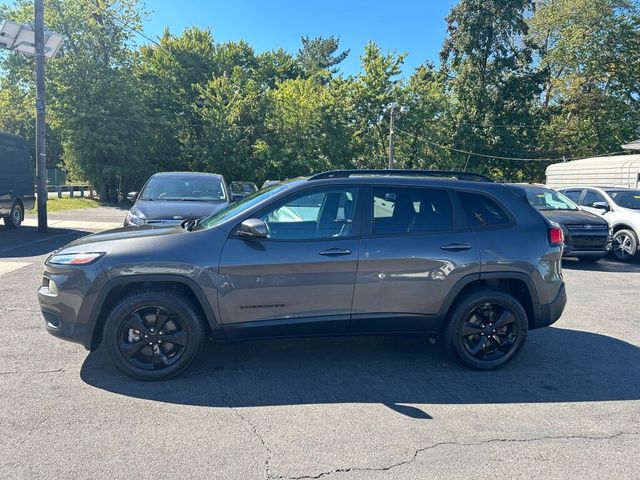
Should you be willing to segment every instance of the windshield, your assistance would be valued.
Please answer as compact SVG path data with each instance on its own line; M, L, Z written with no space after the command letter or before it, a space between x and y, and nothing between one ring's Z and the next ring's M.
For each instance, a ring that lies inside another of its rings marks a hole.
M640 190L606 190L607 194L611 197L616 204L621 207L626 208L637 210L640 210Z
M278 184L258 191L251 194L241 200L231 204L214 214L199 221L194 230L198 230L212 228L217 226L229 219L251 208L266 199L274 195L287 188L287 184Z
M226 194L221 179L217 177L195 177L191 176L177 177L165 177L159 176L150 178L140 195L140 200L161 201L220 201L226 199Z
M528 201L535 207L540 210L570 210L572 211L580 209L577 205L567 197L561 193L549 189L539 188L526 188Z

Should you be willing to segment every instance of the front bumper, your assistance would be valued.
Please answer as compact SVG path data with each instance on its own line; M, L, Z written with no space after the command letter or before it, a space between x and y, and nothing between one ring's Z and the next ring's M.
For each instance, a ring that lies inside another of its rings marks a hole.
M567 302L567 297L564 283L563 283L553 301L547 304L537 305L534 306L534 317L530 329L535 329L545 327L550 325L557 321L561 317Z
M95 323L92 319L92 310L100 290L107 278L97 266L81 268L63 268L47 265L42 284L38 290L38 298L46 329L50 334L65 340L83 345L86 349L90 350L92 343L95 327Z

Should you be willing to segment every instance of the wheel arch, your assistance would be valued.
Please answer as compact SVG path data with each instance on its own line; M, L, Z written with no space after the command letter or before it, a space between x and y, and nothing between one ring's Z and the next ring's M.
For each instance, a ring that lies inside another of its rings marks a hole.
M101 342L105 321L111 309L123 295L147 288L164 288L179 291L187 296L199 310L205 320L205 326L208 335L221 328L213 309L199 285L193 280L182 275L162 274L152 275L134 275L115 278L108 282L102 289L92 310L91 321L95 326L92 336L90 346L91 351L95 350Z
M527 275L517 272L491 272L493 273L475 274L469 275L460 279L446 297L440 312L440 316L443 320L441 328L445 328L449 318L449 313L457 301L467 295L469 292L485 288L490 288L499 290L514 296L522 305L527 315L528 324L530 329L534 329L536 311L535 306L539 304L538 296L533 282Z

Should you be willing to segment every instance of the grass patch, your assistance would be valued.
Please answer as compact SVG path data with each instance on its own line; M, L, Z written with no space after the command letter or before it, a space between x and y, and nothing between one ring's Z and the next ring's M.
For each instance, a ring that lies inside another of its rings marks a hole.
M98 200L79 197L75 198L49 198L47 202L47 212L56 212L61 211L94 208L100 206L100 202ZM37 204L34 209L29 211L29 213L37 213Z

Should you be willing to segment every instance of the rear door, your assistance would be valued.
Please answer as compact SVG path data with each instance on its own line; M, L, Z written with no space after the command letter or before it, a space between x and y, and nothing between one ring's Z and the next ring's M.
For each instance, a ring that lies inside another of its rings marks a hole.
M348 329L357 264L359 243L359 223L355 213L358 208L358 188L349 185L314 188L295 193L256 215L267 223L270 237L261 240L240 238L232 232L222 251L220 266L222 285L218 290L221 319L226 329L234 328L269 329L265 334L311 334L344 332Z
M479 254L472 231L464 227L456 206L457 200L447 189L385 185L368 187L365 192L365 220L353 303L352 330L356 332L412 332L435 331L439 325L438 314L445 299L458 280L467 275L479 273Z

